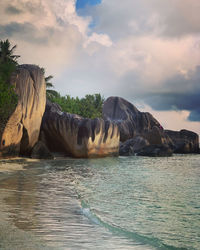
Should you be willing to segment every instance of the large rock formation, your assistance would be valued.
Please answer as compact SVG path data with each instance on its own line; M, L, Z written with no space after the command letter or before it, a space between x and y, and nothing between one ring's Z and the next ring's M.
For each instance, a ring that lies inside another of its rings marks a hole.
M147 131L149 131L155 126L160 126L159 122L149 113L145 112L141 112L133 105L124 99L119 97L110 97L104 102L103 109L103 116L105 120L110 120L115 122L118 126L120 130L120 141L124 142L125 141L132 138L137 135L141 135L143 133Z
M18 102L16 108L12 114L9 118L1 136L0 147L0 157L7 156L18 156L21 151L21 154L29 155L33 147L38 140L42 118L45 109L46 97L46 86L43 74L41 70L38 66L30 65L21 65L17 68L17 72L12 76L11 80L11 84L14 85L15 91L18 96Z
M103 114L104 118L115 123L119 127L120 133L120 155L133 155L137 153L138 155L161 156L167 156L171 155L171 151L178 153L199 153L199 139L197 134L193 132L185 130L181 130L180 132L176 132L167 130L165 131L157 120L149 113L144 112L140 112L136 107L127 101L119 97L109 97L105 102L103 108ZM143 150L142 145L146 146L144 145L148 146ZM146 145L153 145L152 147Z
M199 135L191 131L185 130L177 131L165 130L165 132L171 139L173 141L174 147L173 146L174 153L181 153L185 154L190 153L199 153Z
M75 157L80 157L84 158L93 157L102 157L112 155L118 155L119 149L119 133L118 126L109 121L105 121L102 119L97 118L92 120L80 117L80 116L63 112L58 105L47 102L46 108L43 119L42 124L41 134L41 138L45 143L51 151L58 152L63 152L67 155Z
M104 119L109 120L114 122L118 125L120 132L120 141L123 142L136 136L142 136L150 142L150 144L159 144L172 142L169 138L163 131L163 129L159 122L148 112L140 112L135 106L124 99L119 97L110 97L104 102L103 109L103 113Z

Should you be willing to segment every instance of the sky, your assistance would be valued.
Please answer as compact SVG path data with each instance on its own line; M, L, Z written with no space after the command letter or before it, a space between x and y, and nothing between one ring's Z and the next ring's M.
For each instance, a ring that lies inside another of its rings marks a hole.
M21 54L20 63L36 64L46 69L47 75L53 75L55 88L60 94L83 97L87 94L101 93L105 98L111 96L120 96L131 102L142 111L147 111L152 113L166 129L180 130L181 128L192 130L200 134L200 6L200 0L170 0L164 1L154 0L55 0L2 0L0 4L0 39L9 39L13 45L17 44L16 54Z

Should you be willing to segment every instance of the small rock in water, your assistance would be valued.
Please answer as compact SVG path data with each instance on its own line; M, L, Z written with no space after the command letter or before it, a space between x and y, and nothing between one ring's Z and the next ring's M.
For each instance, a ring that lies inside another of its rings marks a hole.
M158 157L165 157L172 156L173 152L167 145L151 145L144 147L144 148L137 152L138 157L139 156L143 156Z
M140 136L138 136L132 139L130 139L125 142L120 144L119 155L124 156L128 156L135 155L136 151L137 151L149 145L149 142L147 140Z

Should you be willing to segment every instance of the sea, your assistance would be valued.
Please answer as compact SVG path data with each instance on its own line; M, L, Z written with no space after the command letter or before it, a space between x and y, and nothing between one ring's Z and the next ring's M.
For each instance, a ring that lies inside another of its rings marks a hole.
M21 249L47 249L63 250L67 249L110 250L126 250L133 249L137 250L160 249L200 249L200 154L195 155L175 155L171 157L152 158L139 156L94 159L84 159L58 158L54 160L30 161L26 159L6 160L0 162L0 167L4 164L17 164L23 166L23 169L9 173L0 181L0 193L1 201L0 212L1 216L0 225L0 249L6 250ZM6 234L1 222L6 225Z

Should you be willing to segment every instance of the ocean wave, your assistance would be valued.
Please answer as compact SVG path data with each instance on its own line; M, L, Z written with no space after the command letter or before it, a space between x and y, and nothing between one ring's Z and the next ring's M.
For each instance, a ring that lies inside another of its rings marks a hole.
M144 235L141 235L136 232L132 232L122 228L116 225L105 222L97 213L97 211L94 212L94 210L89 208L91 207L83 200L81 200L81 208L82 214L88 218L91 221L96 224L105 228L111 232L119 236L121 236L135 241L144 246L151 247L158 249L165 250L169 249L172 250L187 250L187 248L176 247L174 246L168 245L162 242L160 239L152 237L151 238ZM192 250L195 248L190 248L190 250Z

